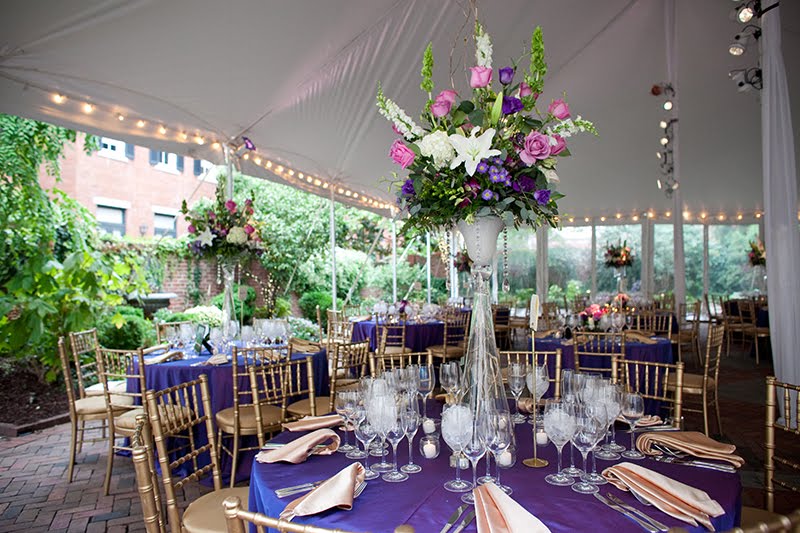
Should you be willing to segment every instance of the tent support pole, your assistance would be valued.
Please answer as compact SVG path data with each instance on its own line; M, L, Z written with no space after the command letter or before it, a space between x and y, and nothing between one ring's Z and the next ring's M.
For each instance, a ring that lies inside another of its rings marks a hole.
M330 191L330 212L329 216L330 232L331 271L331 279L332 287L331 291L332 301L332 308L335 312L337 309L337 287L336 264L336 252L335 217L335 195L334 188L331 184Z
M591 290L590 299L594 298L597 293L597 238L596 224L592 221L591 230Z
M224 151L224 155L225 163L227 171L226 188L226 197L229 199L233 199L234 192L233 181L233 159L230 147L226 146Z
M393 282L392 287L392 294L393 302L397 302L397 263L396 230L396 223L393 218L391 226L392 259L392 278Z

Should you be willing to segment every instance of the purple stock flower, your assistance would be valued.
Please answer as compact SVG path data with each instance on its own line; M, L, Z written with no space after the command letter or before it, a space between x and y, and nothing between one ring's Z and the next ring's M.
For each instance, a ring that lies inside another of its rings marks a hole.
M495 195L491 190L487 189L481 194L481 198L486 201L492 200L493 199Z
M476 169L478 173L484 174L488 171L489 167L487 162L485 159L480 161Z
M515 71L513 67L506 67L499 69L499 80L502 85L507 85L511 83L513 79Z
M546 205L550 199L551 191L547 189L542 189L535 191L533 196L540 205Z
M512 114L521 111L524 107L520 99L514 97L510 97L504 96L502 106L502 114L507 115Z
M402 194L406 196L412 196L415 194L415 190L413 182L414 181L409 178L404 183L401 190Z
M512 184L512 188L517 192L529 192L535 190L536 183L534 179L526 175L520 175L514 183Z

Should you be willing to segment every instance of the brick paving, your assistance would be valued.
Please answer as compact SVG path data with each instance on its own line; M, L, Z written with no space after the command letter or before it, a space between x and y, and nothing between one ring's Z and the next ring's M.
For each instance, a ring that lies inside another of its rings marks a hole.
M77 458L74 480L70 485L65 481L68 462L69 425L65 424L12 439L0 439L0 531L109 532L120 533L144 530L131 459L120 457L115 458L114 476L109 497L102 494L106 447L104 443L87 444ZM724 435L721 439L735 443L747 462L741 472L744 488L743 505L763 506L763 462L764 377L771 373L771 365L762 361L760 368L746 355L733 353L723 361L721 396ZM786 512L800 507L800 495L780 490L776 496L776 512ZM183 497L183 503L191 501L210 489L191 483ZM800 442L793 443L779 434L778 446L791 446L789 453L800 458ZM697 415L689 414L686 420L687 429L702 429L702 419Z

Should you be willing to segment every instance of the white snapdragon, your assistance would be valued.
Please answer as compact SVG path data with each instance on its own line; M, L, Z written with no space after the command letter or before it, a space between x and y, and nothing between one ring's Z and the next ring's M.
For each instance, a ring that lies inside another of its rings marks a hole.
M564 120L547 130L548 135L552 135L557 134L566 139L578 133L585 132L589 132L596 135L597 133L592 123L583 119L579 114L574 121L570 117Z
M454 149L446 132L441 130L437 130L425 136L417 144L420 150L420 153L424 156L433 158L434 165L437 169L441 169L449 164L455 155Z
M493 49L490 37L487 33L483 32L476 37L476 50L475 57L477 66L492 68L492 59Z
M410 116L406 113L394 102L390 99L384 97L378 104L380 114L392 122L396 128L406 139L411 141L423 135L425 131L416 124Z

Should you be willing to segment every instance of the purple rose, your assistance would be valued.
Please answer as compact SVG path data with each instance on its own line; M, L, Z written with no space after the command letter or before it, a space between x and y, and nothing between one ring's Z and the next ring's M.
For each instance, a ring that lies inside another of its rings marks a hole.
M415 190L413 182L413 180L409 179L407 179L404 183L401 189L401 193L406 196L412 196L415 194Z
M566 142L564 138L558 134L554 134L552 137L557 143L551 147L550 155L555 156L559 154L566 149Z
M563 120L570 117L570 111L568 106L563 99L557 99L552 101L548 108L548 112L556 118L560 120Z
M507 115L515 113L521 111L524 107L520 99L515 97L511 97L503 96L502 111L503 115Z
M512 185L512 188L517 192L529 192L535 190L536 184L534 179L526 175L520 175Z
M520 159L529 166L532 166L536 161L545 159L550 156L551 150L548 137L539 132L533 131L525 137L524 145L522 149L519 153Z
M196 232L196 228L191 224L190 224L187 229L188 233L192 234Z
M471 74L470 81L470 86L473 88L482 88L486 87L491 83L492 73L492 69L487 67L478 66L474 67L470 67Z
M392 160L403 168L407 168L413 161L415 157L414 152L407 147L400 139L396 139L391 146L389 154Z
M498 70L499 80L502 85L507 85L511 83L513 79L514 75L514 68L510 67L505 67Z
M236 213L237 204L233 200L229 200L225 202L224 207L232 214Z
M546 205L550 199L551 191L547 189L541 189L534 192L534 199L541 205Z

